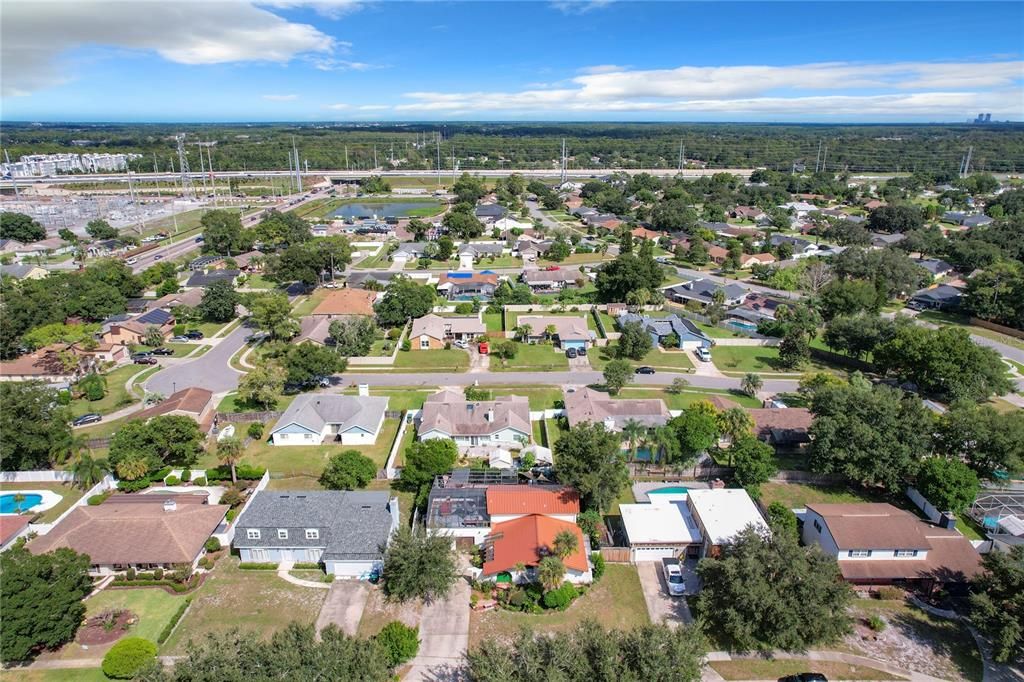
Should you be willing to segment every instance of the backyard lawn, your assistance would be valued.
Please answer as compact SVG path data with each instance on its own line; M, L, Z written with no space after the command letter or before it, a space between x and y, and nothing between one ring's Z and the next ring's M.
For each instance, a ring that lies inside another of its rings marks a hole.
M292 317L299 318L310 315L315 308L320 304L326 296L329 290L324 288L320 288L315 290L310 294L304 298L299 299L299 301L292 310Z
M693 365L685 351L664 351L654 347L640 360L626 359L632 367L650 366L663 371L687 373L693 370ZM595 348L588 352L588 357L593 368L598 371L603 371L608 362L616 358L611 354L615 351L616 345L599 348Z
M285 476L319 476L330 456L348 450L355 450L372 459L378 468L383 468L386 462L387 456L397 434L399 423L399 419L386 419L374 445L344 445L332 443L304 446L275 446L270 444L268 436L273 424L266 424L265 436L267 440L252 442L246 449L242 459L246 463L267 468L272 474L281 474ZM204 452L195 466L196 468L213 467L220 465L214 452Z
M238 394L233 392L226 395L217 406L217 412L230 413L257 412L265 411L265 408L253 405L240 401ZM295 395L280 395L276 404L270 411L284 411L297 396Z
M107 381L106 392L103 398L95 401L90 401L84 398L74 399L69 406L72 416L76 417L89 413L108 414L139 401L139 396L129 394L125 387L127 380L134 376L140 375L140 381L159 370L158 367L143 365L128 364L117 368L104 375Z
M574 312L562 312L540 311L534 312L505 310L505 315L506 329L510 331L517 327L519 317L539 316L548 317L577 317L585 319L589 330L598 332L597 324L590 312L581 310ZM533 329L534 334L544 330Z
M792 369L781 367L779 359L779 351L777 347L748 346L718 346L712 348L712 361L720 371L728 373L745 373L749 372L766 373L786 373L797 374L810 371L831 371L832 367L812 359L800 368Z
M17 670L17 678L12 677L8 679L16 679L21 682L110 682L110 678L105 675L100 668L75 668L71 669L31 670ZM1 676L6 680L6 676Z
M523 396L528 397L531 410L555 409L556 402L563 400L562 388L554 387L504 386L479 386L478 388L489 392L491 399L498 396Z
M399 351L392 367L403 372L463 372L467 370L469 365L469 354L465 351L456 348L446 349L406 351ZM351 371L358 372L362 367L352 366Z
M726 680L775 679L811 670L824 675L830 680L901 680L906 678L892 675L877 669L837 662L797 659L766 660L761 658L737 659L726 661L713 661L708 665Z
M658 388L651 388L625 387L613 398L652 398L664 400L670 410L684 409L698 401L707 400L715 396L727 398L737 403L741 406L751 408L761 408L761 402L744 394L695 388L686 390L677 394L670 393L664 389Z
M514 371L568 371L569 364L564 352L551 345L543 344L525 344L514 342L518 348L515 357L509 360L500 359L492 355L490 367L491 372Z
M483 321L485 324L487 332L500 332L503 330L502 325L502 313L485 313L483 315Z
M565 631L573 628L584 620L594 620L605 628L630 629L650 622L635 566L609 564L603 577L564 611L549 611L539 614L528 614L500 609L483 612L470 612L470 648L474 647L485 641L494 640L510 641L524 626L532 631L545 633Z
M761 484L761 499L766 507L776 501L780 501L789 509L805 507L809 503L849 503L875 502L879 500L868 497L855 489L842 486L816 486L794 483L769 483Z
M138 617L138 623L130 629L129 635L141 637L156 642L164 628L174 615L186 596L168 593L163 588L108 588L85 601L87 608L87 617L92 617L108 609L127 609Z
M327 590L301 587L289 583L278 577L274 571L243 571L238 569L238 560L231 556L223 556L194 596L191 606L164 647L167 653L184 654L189 650L189 642L202 643L210 634L227 632L237 627L264 640L294 620L306 625L314 622L327 595Z
M560 419L548 419L544 421L544 425L546 437L546 447L553 449L555 445L563 434L563 430L560 425Z
M920 313L916 318L943 326L953 326L965 329L969 333L988 338L1019 349L1024 349L1024 340L1020 339L992 330L969 324L968 318L936 311L926 311Z
M62 499L57 505L41 513L39 523L51 523L58 518L78 500L82 497L84 491L71 485L58 482L28 482L24 483L10 482L0 483L0 492L15 490L47 490L61 495Z
M383 389L374 387L370 389L370 396L385 396L389 398L388 409L397 411L415 409L421 409L426 398L436 391L433 390L393 388ZM352 388L341 391L346 395L357 395L357 389Z

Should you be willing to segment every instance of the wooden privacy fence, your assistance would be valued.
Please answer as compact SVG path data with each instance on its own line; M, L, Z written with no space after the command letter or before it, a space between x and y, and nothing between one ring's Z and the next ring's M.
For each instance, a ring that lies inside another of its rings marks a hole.
M630 549L626 547L601 547L600 552L605 561L611 563L630 563Z
M226 413L216 413L215 418L215 423L237 423L260 422L266 422L277 419L284 413L280 411L266 411L264 412Z

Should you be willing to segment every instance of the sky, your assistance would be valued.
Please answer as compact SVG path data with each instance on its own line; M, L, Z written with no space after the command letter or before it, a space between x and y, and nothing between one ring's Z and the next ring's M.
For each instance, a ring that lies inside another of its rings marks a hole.
M994 120L1024 120L1024 2L644 2L627 0L475 2L307 0L4 0L0 16L0 121L354 121L403 120L890 122L961 122L987 111Z

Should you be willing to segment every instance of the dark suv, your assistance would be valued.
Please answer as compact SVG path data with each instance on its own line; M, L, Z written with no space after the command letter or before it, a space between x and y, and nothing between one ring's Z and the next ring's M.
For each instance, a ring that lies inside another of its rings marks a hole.
M183 335L187 338L191 340L201 340L204 338L204 334L198 330L189 330Z

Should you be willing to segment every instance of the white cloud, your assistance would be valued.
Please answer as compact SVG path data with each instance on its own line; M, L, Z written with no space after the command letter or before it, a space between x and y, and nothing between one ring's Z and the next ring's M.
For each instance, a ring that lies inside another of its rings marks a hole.
M595 67L556 89L529 89L513 92L472 91L459 93L413 92L404 94L411 102L394 107L399 112L451 112L465 110L495 112L699 112L837 115L935 115L962 117L977 109L1020 118L1024 115L1024 93L1020 84L1024 78L1024 61L968 63L903 63L881 64L830 63L778 66L683 67L657 70L632 70L608 65Z
M385 66L362 62L318 56L311 56L309 59L310 63L318 70L323 71L367 71L382 68Z
M333 19L337 19L360 8L361 3L356 0L257 0L257 4L282 9L289 9L307 7L314 9L320 15Z
M325 105L325 108L333 110L345 110L351 108L351 105L346 103L337 103Z
M550 3L551 7L565 14L574 15L584 14L593 10L606 7L614 2L614 0L552 0Z
M610 64L605 65L597 65L586 67L579 69L579 72L585 74L595 74L614 73L626 71L629 67Z
M286 62L300 55L313 53L330 54L342 45L310 24L291 22L245 0L212 0L208 2L87 0L4 0L0 37L0 76L5 96L23 95L67 81L73 76L73 65L62 65L59 58L62 53L83 46L101 46L154 52L172 62L194 65L252 61Z
M296 94L266 94L262 95L262 99L270 101L279 101L277 102L292 101L297 100L299 96Z
M391 105L379 104L369 104L367 105L361 105L357 108L361 111L373 111L386 110L391 108Z

